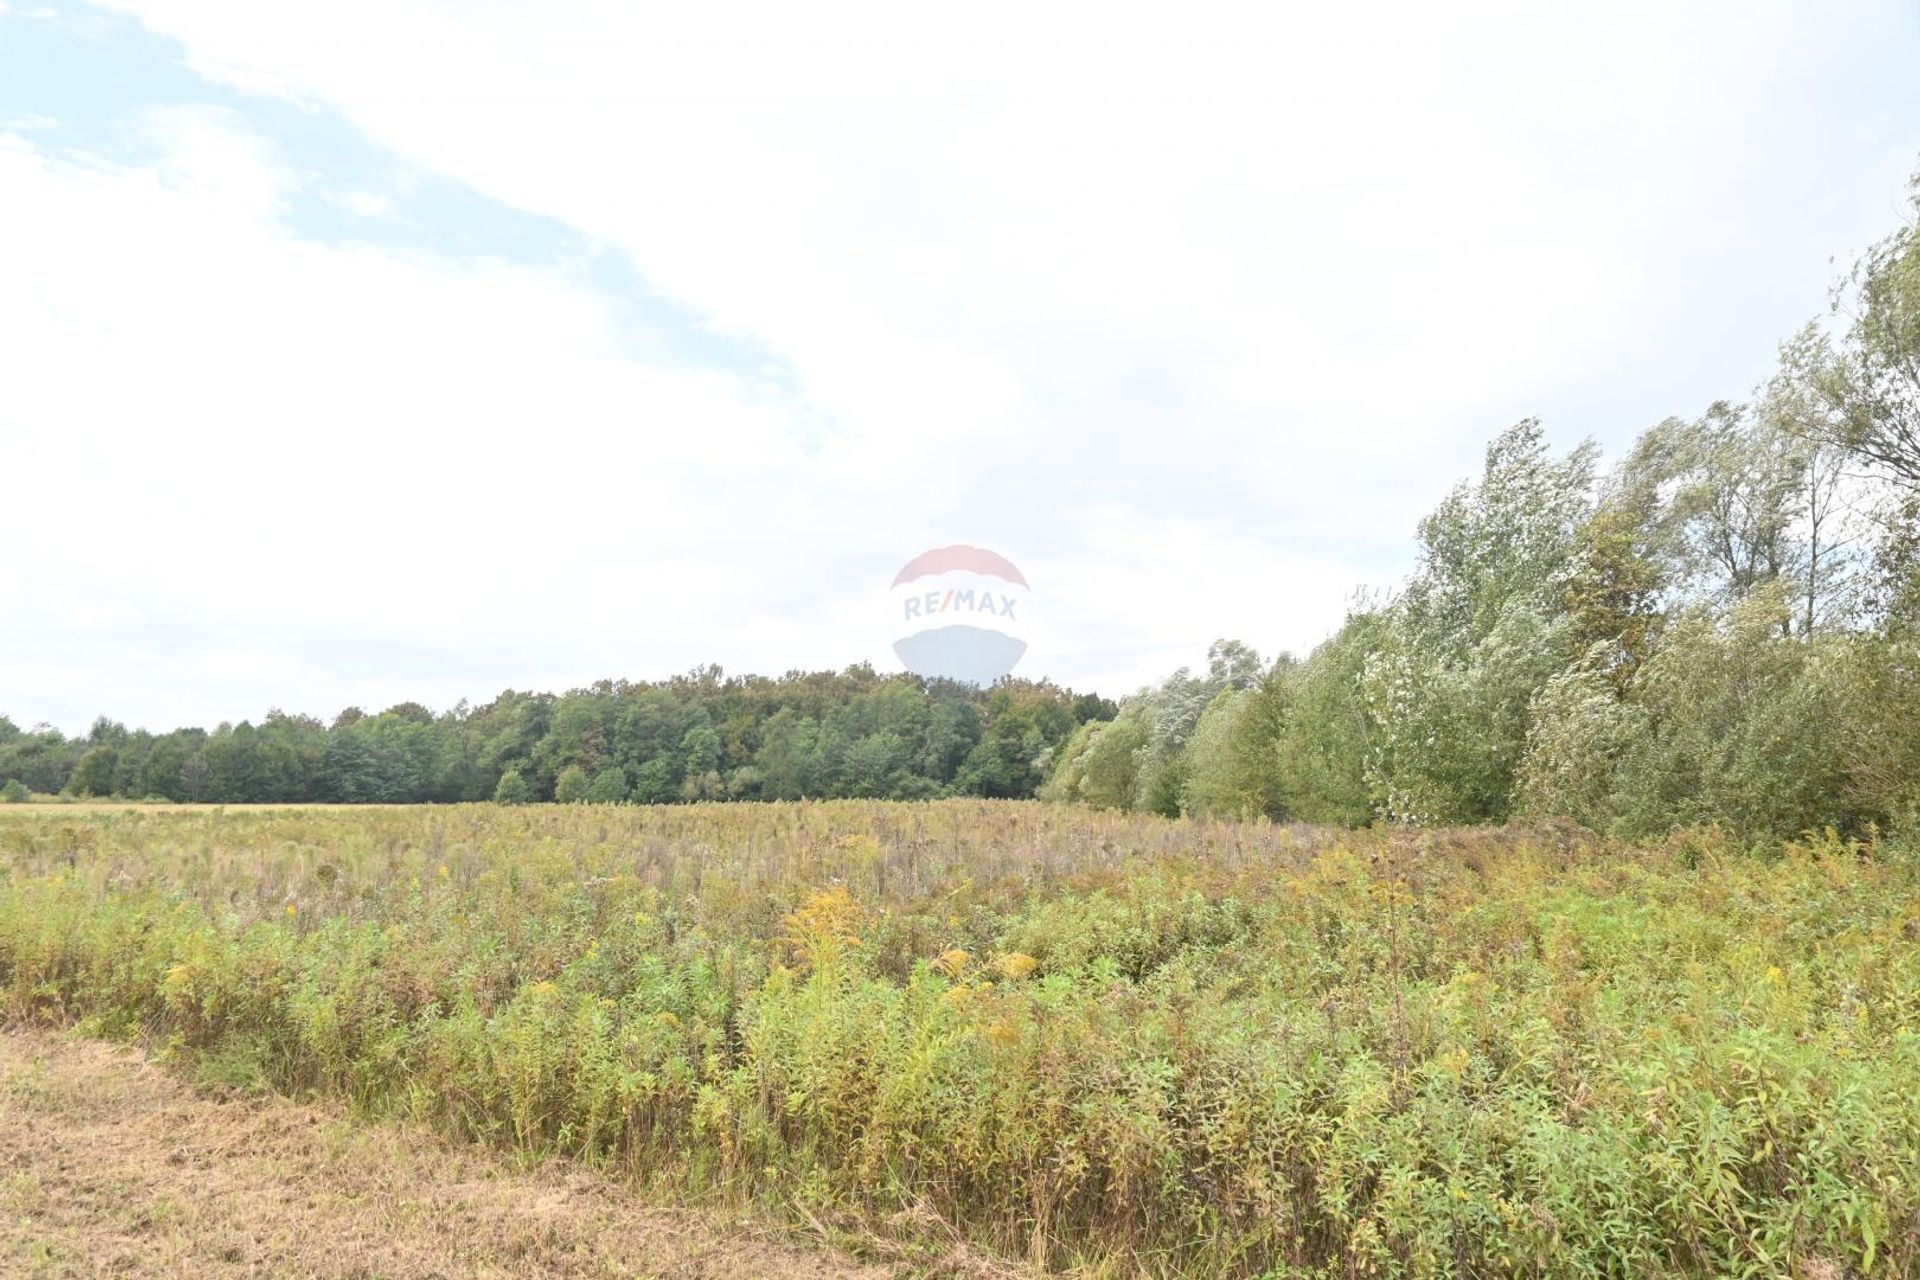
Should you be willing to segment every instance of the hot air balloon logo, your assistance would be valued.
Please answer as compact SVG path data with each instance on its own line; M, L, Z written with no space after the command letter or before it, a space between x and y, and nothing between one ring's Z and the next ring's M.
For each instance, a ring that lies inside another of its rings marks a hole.
M894 651L908 670L924 677L952 679L985 686L1009 674L1026 651L1030 588L1020 570L999 553L968 545L954 545L926 551L910 560L896 575L889 594Z

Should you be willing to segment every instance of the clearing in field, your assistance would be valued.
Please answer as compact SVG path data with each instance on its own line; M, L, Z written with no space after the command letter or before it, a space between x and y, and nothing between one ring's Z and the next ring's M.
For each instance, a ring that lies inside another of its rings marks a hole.
M915 1258L970 1247L1047 1269L1170 1276L1912 1274L1920 1257L1920 862L1899 847L1814 839L1759 857L1701 833L1638 849L1563 828L1360 832L1151 818L1020 803L945 803L60 813L0 819L0 998L8 1018L145 1041L212 1083L340 1099L355 1111L535 1160L567 1156L659 1198L759 1208Z
M890 1273L823 1250L804 1251L749 1225L652 1207L589 1171L558 1166L523 1172L490 1155L382 1126L348 1124L337 1110L257 1097L208 1097L124 1049L45 1033L0 1033L0 1274L23 1278L304 1276L330 1280L557 1277L614 1280L667 1276L724 1280L877 1279Z

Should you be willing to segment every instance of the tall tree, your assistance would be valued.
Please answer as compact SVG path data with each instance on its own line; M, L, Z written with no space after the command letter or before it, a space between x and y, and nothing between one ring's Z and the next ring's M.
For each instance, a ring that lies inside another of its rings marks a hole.
M1839 345L1822 359L1808 361L1835 417L1830 438L1913 489L1920 489L1920 172L1910 183L1910 212L1905 225L1867 250L1834 293L1834 314L1845 326Z

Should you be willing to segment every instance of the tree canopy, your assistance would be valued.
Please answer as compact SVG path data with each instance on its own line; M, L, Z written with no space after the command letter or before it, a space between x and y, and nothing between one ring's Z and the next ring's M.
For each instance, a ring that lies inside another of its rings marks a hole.
M1254 683L1180 671L1125 701L1112 721L1084 724L1061 751L1044 794L1093 804L1179 812L1351 822L1456 823L1555 815L1631 836L1712 821L1758 837L1909 821L1920 802L1920 218L1867 251L1836 293L1834 317L1784 342L1776 372L1745 402L1723 401L1649 427L1611 470L1588 442L1556 453L1538 420L1526 419L1493 438L1480 469L1419 523L1419 563L1396 594L1355 607L1339 632L1298 663L1284 655Z
M44 726L26 732L0 719L0 785L11 780L30 792L231 803L322 801L351 803L468 801L612 803L822 797L925 798L952 794L1031 797L1058 747L1088 719L1111 718L1114 704L1044 682L1005 681L990 689L852 667L840 672L792 673L778 678L728 677L712 666L663 682L606 681L559 695L511 691L476 709L463 704L438 714L413 701L373 714L349 707L330 722L271 710L262 720L154 734L101 718L86 735L70 738Z

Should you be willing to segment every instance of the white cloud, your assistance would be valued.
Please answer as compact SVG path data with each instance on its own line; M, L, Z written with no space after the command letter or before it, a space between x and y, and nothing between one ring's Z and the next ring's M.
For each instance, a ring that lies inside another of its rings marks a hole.
M233 114L177 108L142 118L159 161L131 168L0 141L0 190L11 232L0 244L0 347L16 365L0 415L29 509L64 531L16 593L31 598L58 574L131 600L150 624L195 628L177 651L219 649L222 629L299 646L314 698L382 679L420 698L681 668L708 658L758 670L886 655L865 610L895 566L921 547L966 539L998 546L1028 568L1049 633L1032 671L1124 686L1198 654L1214 634L1303 649L1339 620L1349 588L1402 562L1417 514L1474 464L1481 441L1526 412L1612 439L1745 387L1764 371L1772 344L1822 305L1828 261L1885 228L1897 179L1920 145L1920 106L1904 91L1920 42L1892 0L1835 5L1632 3L1590 13L1504 0L1462 6L975 6L939 13L894 5L633 6L602 0L515 7L404 0L293 7L220 0L114 0L217 81L343 115L393 155L393 172L434 172L601 240L719 333L751 339L794 379L668 365L572 273L300 241L275 221L306 158L277 156ZM204 704L230 716L259 710L203 670ZM346 185L333 197L371 217L387 213L386 196ZM138 691L122 688L100 706L138 716Z
M1092 512L1087 529L1088 550L1067 556L1041 558L1026 566L1052 587L1036 612L1036 652L1063 654L1101 690L1125 693L1198 661L1205 644L1195 636L1246 638L1270 658L1285 648L1300 657L1331 634L1358 582L1352 565L1333 556L1270 548L1190 519L1142 528L1116 511Z
M1639 2L1589 13L1501 0L1449 7L1401 3L1303 9L1255 5L978 5L940 16L879 4L644 6L589 0L526 8L360 0L299 12L226 0L113 0L183 43L204 73L335 109L410 161L619 245L656 288L781 355L838 432L840 468L898 485L950 464L956 441L1051 468L1071 459L1103 494L1149 508L1159 486L1182 485L1195 508L1244 512L1246 480L1310 463L1371 465L1389 502L1428 500L1492 432L1530 411L1618 440L1663 415L1743 390L1763 369L1772 344L1823 304L1827 261L1884 218L1895 170L1920 147L1920 109L1903 90L1920 42L1893 0L1858 0L1816 13L1787 4Z
M1292 11L1272 6L1197 5L1174 20L1159 6L973 6L940 19L891 5L630 6L607 0L485 12L454 3L344 3L301 15L231 0L124 0L156 28L178 35L207 72L332 105L409 158L623 245L657 286L790 357L817 402L853 430L899 451L966 432L1092 430L1047 403L1053 363L1124 375L1112 357L1142 358L1219 403L1278 415L1291 430L1342 428L1341 444L1370 456L1420 446L1486 400L1490 355L1535 387L1577 368L1596 346L1663 301L1666 236L1701 213L1732 170L1803 161L1786 85L1858 72L1862 47L1897 22L1897 9L1874 3L1815 14L1791 6L1635 4L1585 16L1499 0L1462 9L1409 4ZM1809 280L1834 246L1811 243Z
M360 190L345 192L339 199L341 204L352 212L364 217L384 217L392 212L392 201L388 196L375 192Z
M751 494L777 474L804 467L778 397L727 375L646 367L627 358L603 301L562 274L299 242L273 221L285 180L257 140L211 114L170 112L147 121L162 150L151 168L56 156L14 140L0 146L0 187L12 232L0 242L0 344L9 364L0 427L10 461L9 514L24 528L53 531L9 577L8 649L136 621L212 633L263 622L307 645L328 627L445 647L554 636L554 666L662 645L677 656L696 640L703 610L741 584L698 552L727 514L701 495L725 473ZM284 658L230 662L216 655L174 672L240 714L220 693ZM417 696L470 694L416 668Z

